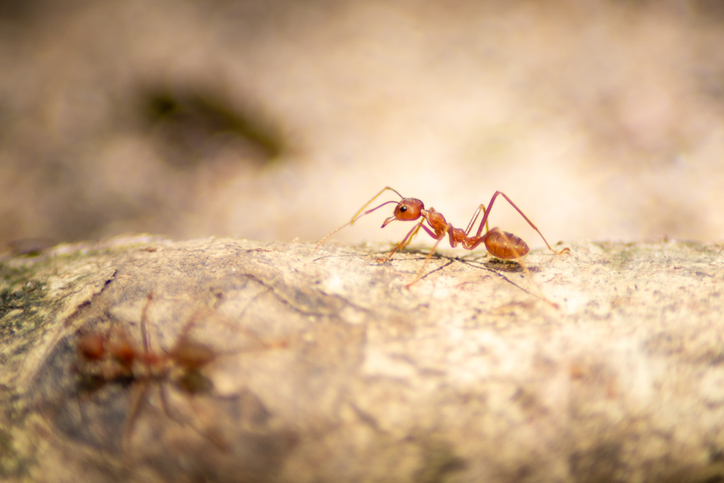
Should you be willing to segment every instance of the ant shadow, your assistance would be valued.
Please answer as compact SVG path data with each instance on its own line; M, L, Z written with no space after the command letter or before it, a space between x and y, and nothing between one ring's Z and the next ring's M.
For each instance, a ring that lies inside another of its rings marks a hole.
M508 284L530 295L538 298L540 296L517 283L509 278L506 274L525 274L526 269L532 273L538 273L542 270L538 267L525 267L522 263L515 260L504 260L490 256L486 253L481 254L471 253L460 256L451 256L435 251L429 259L445 260L446 262L439 266L423 274L420 278L420 280L424 279L438 272L442 272L447 268L456 262L460 263L467 266L490 273L498 277ZM422 248L411 248L407 247L402 250L403 253L415 254L420 256L409 260L427 260L430 254L428 249ZM384 255L387 251L379 251L372 254L376 254Z
M405 261L421 261L425 264L433 259L447 261L436 268L425 272L420 272L415 281L407 285L408 288L413 284L431 276L436 273L442 272L456 262L480 270L490 273L498 277L506 283L527 294L544 301L555 307L558 305L550 301L541 293L537 293L522 286L505 275L521 274L530 277L532 273L538 273L542 270L536 266L529 267L521 261L514 259L501 259L490 255L486 252L482 254L470 253L460 256L452 256L446 255L436 250L405 246L398 249L393 249L393 253L398 252L410 255L420 255L404 259L396 259L396 262ZM390 250L376 250L367 252L377 260L369 265L378 265L376 266L392 263L392 259L388 256L382 259L383 256L390 254ZM360 256L355 253L340 255L331 255L319 257L315 261L325 258L352 258Z

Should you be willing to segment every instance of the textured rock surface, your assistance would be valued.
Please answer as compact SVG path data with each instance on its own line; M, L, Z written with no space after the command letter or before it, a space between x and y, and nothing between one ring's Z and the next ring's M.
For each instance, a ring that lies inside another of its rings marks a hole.
M374 260L388 246L326 244L312 255L313 245L302 243L264 243L233 239L206 239L178 242L148 237L113 239L97 245L58 246L33 256L4 256L0 268L0 477L13 481L383 481L714 481L724 476L724 327L722 287L724 259L723 246L672 241L626 244L580 242L569 245L572 253L560 256L536 250L525 258L535 283L516 265L473 256L433 258L423 279L408 291L405 287L419 269L424 254L408 250L384 265ZM202 371L211 389L191 396L166 378L151 381L144 394L140 378L109 383L92 391L78 383L76 345L79 334L123 327L136 346L142 347L140 321L149 291L155 295L146 316L151 350L164 357L186 327L190 336L215 348L218 358ZM129 425L129 411L138 406L139 416Z

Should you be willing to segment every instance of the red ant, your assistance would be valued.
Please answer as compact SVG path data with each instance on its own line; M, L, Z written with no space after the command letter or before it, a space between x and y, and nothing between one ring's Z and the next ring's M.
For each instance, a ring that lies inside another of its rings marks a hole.
M396 205L393 215L385 220L382 225L382 229L394 220L413 221L422 218L407 234L387 257L378 261L385 262L391 259L395 252L408 245L421 229L428 233L436 242L414 280L406 285L407 289L421 279L425 266L447 233L451 247L461 244L464 249L473 250L483 243L490 254L504 260L519 259L529 252L529 247L522 239L511 233L503 231L496 227L491 230L488 227L488 218L494 202L499 195L506 199L511 205L541 237L551 251L557 254L571 251L567 248L557 251L552 248L540 231L506 194L499 191L494 192L487 208L483 204L479 205L465 230L456 228L445 220L444 216L432 207L426 210L422 201L414 198L406 198L391 187L385 187L361 208L350 221L323 238L317 245L313 252L328 238L346 226L351 225L359 218L375 211L383 206L393 203ZM387 190L394 191L402 201L388 201L362 213L366 207ZM477 232L473 236L469 235L482 211L483 215ZM484 226L487 232L482 234Z
M211 382L201 374L201 370L216 359L219 354L210 347L189 337L189 333L198 318L199 311L185 324L179 337L171 349L160 353L151 352L147 327L147 313L154 295L149 293L141 315L140 327L143 347L140 351L131 341L124 329L112 327L105 333L86 333L79 336L76 346L76 351L80 361L76 368L81 384L88 389L97 388L108 383L137 383L125 425L124 448L128 447L135 423L146 401L150 384L154 382L158 383L163 410L168 417L178 422L171 414L163 382L172 381L183 391L189 394L208 392L212 386ZM225 450L227 445L215 432L202 430L191 424L193 429L208 439L220 449ZM264 345L255 335L249 334Z

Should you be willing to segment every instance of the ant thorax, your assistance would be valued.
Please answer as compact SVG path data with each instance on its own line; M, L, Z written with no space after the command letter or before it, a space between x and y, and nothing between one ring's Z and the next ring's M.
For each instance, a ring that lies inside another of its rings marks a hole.
M452 228L452 226L448 224L445 218L442 214L431 207L430 209L425 212L427 214L426 218L431 227L432 227L437 231L438 227L442 228L441 232L444 232L444 228L448 227Z

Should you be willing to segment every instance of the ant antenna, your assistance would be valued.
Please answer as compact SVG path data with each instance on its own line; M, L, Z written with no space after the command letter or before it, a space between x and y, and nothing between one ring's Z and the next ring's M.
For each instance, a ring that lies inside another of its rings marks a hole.
M358 219L377 210L385 205L393 203L397 204L397 201L388 201L362 213L362 211L384 192L390 190L394 192L402 199L405 199L401 194L391 187L385 187L360 208L357 213L353 216L351 220L333 231L320 240L311 253L314 254L317 250L326 240L339 231L348 226L351 226Z
M401 194L394 189L390 187L385 187L373 197L364 205L360 209L352 218L349 224L353 224L359 217L364 216L387 204L392 203L398 203L393 201L386 202L372 209L367 211L360 215L360 213L378 197L383 193L388 190L395 192L402 200L404 198Z

